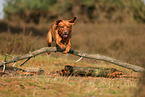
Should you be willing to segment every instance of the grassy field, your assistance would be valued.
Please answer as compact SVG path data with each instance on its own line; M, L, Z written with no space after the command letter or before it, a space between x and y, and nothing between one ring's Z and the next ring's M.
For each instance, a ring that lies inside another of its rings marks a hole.
M128 97L133 96L137 88L139 78L123 78L125 77L120 78L116 78L110 79L112 78L96 77L77 77L71 76L67 77L61 76L57 74L53 74L52 72L57 71L63 69L66 64L69 64L75 66L82 66L87 67L85 66L94 67L94 66L101 67L110 68L112 67L121 70L124 74L132 76L137 76L140 74L138 73L132 72L132 71L112 64L100 61L96 62L92 60L88 60L84 59L79 62L80 63L74 64L75 58L73 59L67 58L68 55L61 55L61 57L54 57L43 54L32 59L28 62L22 68L26 69L31 68L41 68L45 70L45 72L43 75L29 76L25 77L20 76L4 77L0 77L0 97L25 97L23 96L30 97L59 97L57 96L64 97L114 97ZM25 60L17 62L16 66L19 67L20 63L24 61ZM4 56L0 55L0 61L3 61L4 57ZM54 53L52 54L56 54L58 53Z

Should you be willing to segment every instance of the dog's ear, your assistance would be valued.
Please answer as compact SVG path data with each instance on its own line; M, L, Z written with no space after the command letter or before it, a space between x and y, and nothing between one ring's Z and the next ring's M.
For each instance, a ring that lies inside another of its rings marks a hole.
M72 18L74 19L69 20L70 24L74 24L76 20L77 17Z
M55 22L56 26L57 25L61 22L62 22L62 20L58 20L56 21Z

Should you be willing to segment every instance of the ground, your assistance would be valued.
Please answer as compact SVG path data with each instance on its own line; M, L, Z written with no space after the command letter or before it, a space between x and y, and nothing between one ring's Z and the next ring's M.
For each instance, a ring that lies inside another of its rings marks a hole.
M43 75L27 76L18 76L4 77L0 77L0 95L3 97L17 97L15 96L21 97L25 96L32 97L58 97L56 96L65 97L106 97L104 96L111 97L128 97L133 96L137 88L139 77L136 77L140 75L140 74L124 68L108 63L99 61L96 62L91 60L86 60L84 59L79 62L76 64L74 64L75 59L71 59L66 57L53 57L49 55L49 56L44 54L44 55L37 56L26 63L22 68L26 69L31 68L40 68L45 70L45 72ZM110 68L112 67L121 70L126 75L131 76L133 77L125 78L127 77L115 78L94 77L80 77L68 76L70 77L61 76L58 74L54 74L51 72L57 71L63 69L66 64L67 66L67 64L75 66L103 67ZM21 63L25 60L17 62L16 67L19 67L20 63ZM4 61L4 56L0 55L0 61ZM69 55L64 55L67 56Z

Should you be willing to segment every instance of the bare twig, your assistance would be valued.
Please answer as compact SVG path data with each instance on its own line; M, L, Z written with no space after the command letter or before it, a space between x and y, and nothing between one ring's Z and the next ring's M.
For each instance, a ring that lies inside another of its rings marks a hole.
M14 62L13 67L15 66L16 62Z
M21 64L20 66L23 66L26 62L30 60L30 56L26 61Z
M83 57L81 57L76 61L74 62L75 64L80 61Z
M3 68L3 72L5 72L5 69L6 65L4 63Z

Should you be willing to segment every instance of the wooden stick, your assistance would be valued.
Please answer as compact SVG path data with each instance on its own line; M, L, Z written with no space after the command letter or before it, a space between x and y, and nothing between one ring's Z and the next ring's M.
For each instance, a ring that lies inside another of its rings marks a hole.
M142 67L135 65L124 62L122 62L116 59L105 56L98 54L92 54L81 52L74 50L71 49L68 53L71 54L82 57L87 58L99 60L102 60L107 62L112 63L114 64L125 68L130 69L137 72L141 72L145 71L145 69ZM6 61L7 62L2 62L1 61L0 66L6 64L7 64L21 60L34 57L40 54L47 52L62 52L63 50L59 48L53 47L46 47L42 48L27 54L21 56L15 57Z
M20 66L23 66L26 62L30 60L30 56L26 61L21 64Z

